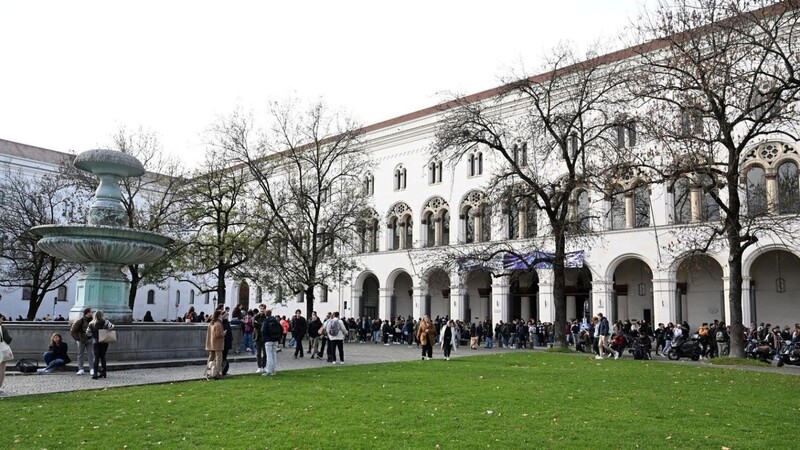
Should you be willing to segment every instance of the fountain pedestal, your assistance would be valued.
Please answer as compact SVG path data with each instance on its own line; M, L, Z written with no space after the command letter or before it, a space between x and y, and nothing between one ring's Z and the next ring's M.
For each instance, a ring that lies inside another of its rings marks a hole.
M84 308L89 307L95 310L103 310L107 318L116 323L132 323L132 311L128 305L129 281L121 270L127 265L154 262L165 254L169 245L173 242L171 238L154 233L132 229L125 226L127 220L119 185L120 178L144 175L144 169L140 162L131 156L120 152L108 150L90 150L77 156L74 163L75 167L96 174L100 181L91 206L87 225L47 225L35 227L31 230L42 237L36 244L42 251L65 260L83 264L85 269L78 279L75 304L69 314L71 320L80 319Z

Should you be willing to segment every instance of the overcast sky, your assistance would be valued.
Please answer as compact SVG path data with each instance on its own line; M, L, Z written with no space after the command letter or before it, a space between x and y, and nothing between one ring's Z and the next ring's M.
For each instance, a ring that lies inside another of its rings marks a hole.
M497 86L500 77L523 65L532 72L540 66L541 56L561 40L570 40L580 48L600 39L611 50L619 47L617 38L640 9L644 0L475 1L411 0L400 2L372 1L139 1L25 1L0 3L0 138L61 151L81 151L108 145L112 133L121 126L131 129L142 127L158 133L165 151L182 157L192 165L200 160L203 152L203 132L218 115L230 113L237 105L247 109L261 109L267 100L294 97L309 99L322 98L332 107L344 109L365 126L434 105L451 92L470 94Z

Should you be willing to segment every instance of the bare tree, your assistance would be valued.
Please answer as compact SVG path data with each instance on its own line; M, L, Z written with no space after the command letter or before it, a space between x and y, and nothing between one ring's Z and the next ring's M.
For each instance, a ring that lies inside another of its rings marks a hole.
M637 22L640 39L650 42L639 47L641 64L636 71L630 87L643 104L641 116L650 136L660 147L662 158L658 163L639 161L672 182L685 174L690 174L706 200L720 212L681 236L686 249L701 252L716 249L727 252L730 281L728 304L731 320L731 357L743 357L742 260L745 250L758 242L759 238L789 229L797 215L778 217L766 203L760 206L746 201L746 190L740 185L741 167L747 153L759 143L776 138L796 139L797 105L800 89L797 79L798 55L796 47L799 2L794 1L740 0L682 0L678 1L659 1L653 10L644 12Z
M444 115L432 148L433 158L446 158L451 166L477 149L491 151L500 162L486 190L497 196L493 203L503 205L519 204L523 208L534 208L547 216L548 236L530 241L530 248L553 249L549 254L540 253L532 260L521 253L517 253L518 260L527 264L529 270L541 263L552 264L557 346L566 346L564 327L566 321L565 264L568 242L590 234L596 219L589 214L589 204L585 209L579 208L576 196L581 190L589 189L603 159L591 157L592 152L608 145L610 130L618 124L616 111L620 102L618 67L612 64L602 64L596 58L582 63L570 48L563 46L555 49L546 60L543 75L517 77L502 87L496 94L485 100L469 97L457 98L443 105ZM519 247L512 249L496 249L491 252L520 252Z
M264 226L253 219L252 208L247 204L252 194L248 188L248 169L242 165L232 167L229 160L220 152L213 149L207 151L205 163L195 174L185 188L186 203L183 212L187 228L185 234L185 249L177 266L190 273L194 278L182 280L191 283L203 292L216 292L218 305L226 303L226 278L231 275L241 278L251 277L246 271L247 264L267 241L268 234Z
M295 100L283 103L272 102L269 106L269 122L263 129L260 139L254 138L255 129L252 117L239 112L223 119L214 127L215 143L230 159L243 163L254 185L254 196L263 209L263 222L269 224L269 244L253 269L262 271L261 279L276 293L279 301L283 295L304 293L308 317L314 309L316 287L325 290L335 282L341 282L356 265L352 255L356 252L357 228L368 208L360 177L368 169L368 160L360 139L360 127L350 119L327 108L321 101L306 107Z
M122 202L127 218L127 227L175 236L181 232L183 226L182 219L183 188L186 183L185 170L178 160L165 154L156 133L140 128L133 132L121 127L112 136L112 142L109 148L134 156L143 164L147 172L143 177L123 178L120 183ZM184 246L179 242L171 247L167 255L153 263L131 265L127 266L130 279L130 286L128 304L133 309L139 286L143 284L161 284L175 272L174 262L179 260L179 255ZM98 182L93 174L68 166L65 171L65 175L71 183L84 189L94 189Z
M0 185L0 286L23 289L23 299L30 301L26 319L34 320L47 294L58 289L80 270L80 266L49 255L37 248L36 243L41 238L30 231L32 227L51 224L64 224L78 221L85 216L85 207L90 193L63 186L64 182L58 174L45 174L34 178L18 173L13 173L7 168ZM71 158L67 158L65 164L71 163Z

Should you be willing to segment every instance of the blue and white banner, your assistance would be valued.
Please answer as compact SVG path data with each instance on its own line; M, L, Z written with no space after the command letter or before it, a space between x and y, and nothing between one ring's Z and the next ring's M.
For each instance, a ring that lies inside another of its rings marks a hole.
M527 270L531 268L540 269L552 269L553 253L535 251L526 254L520 255L508 253L503 257L503 268L507 270ZM567 252L565 255L565 262L564 266L567 268L582 268L585 254L585 250L577 250L579 251Z

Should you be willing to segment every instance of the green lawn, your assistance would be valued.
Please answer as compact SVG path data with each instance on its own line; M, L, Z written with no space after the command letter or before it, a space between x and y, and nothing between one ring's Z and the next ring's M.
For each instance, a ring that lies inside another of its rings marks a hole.
M517 352L456 359L356 366L335 366L279 373L277 377L239 376L220 381L193 382L0 399L0 448L236 448L391 448L465 449L478 448L587 448L592 450L610 448L790 448L795 444L800 408L800 377L794 376L623 359L596 361L590 357L560 354Z

